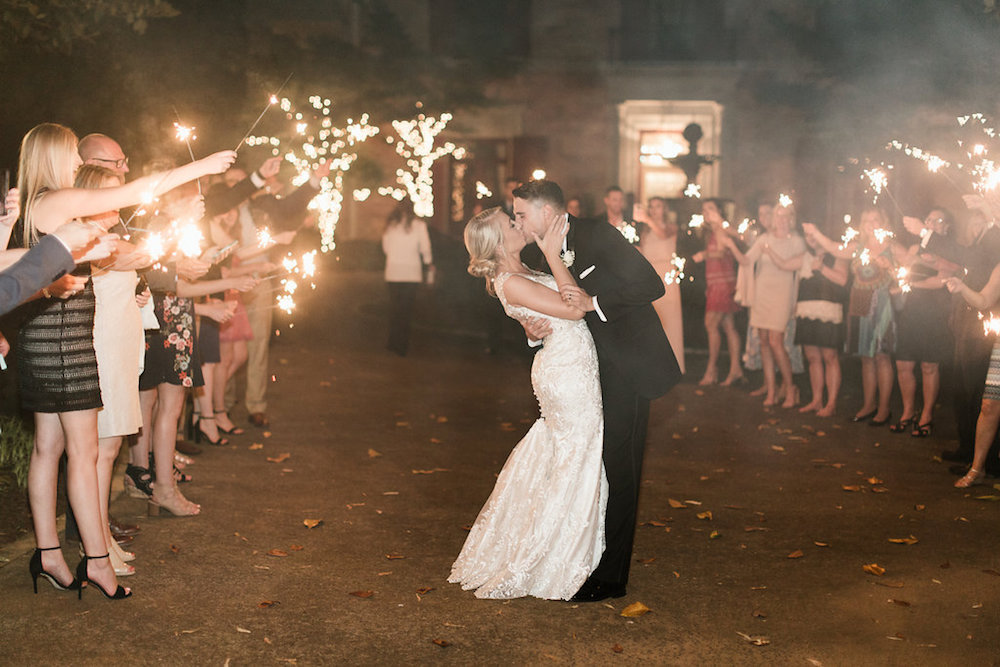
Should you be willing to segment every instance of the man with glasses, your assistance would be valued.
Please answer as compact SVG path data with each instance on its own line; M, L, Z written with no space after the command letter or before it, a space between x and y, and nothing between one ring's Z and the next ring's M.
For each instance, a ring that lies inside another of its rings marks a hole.
M94 133L85 136L78 142L78 151L84 163L106 168L123 177L129 172L129 160L118 143L104 134Z

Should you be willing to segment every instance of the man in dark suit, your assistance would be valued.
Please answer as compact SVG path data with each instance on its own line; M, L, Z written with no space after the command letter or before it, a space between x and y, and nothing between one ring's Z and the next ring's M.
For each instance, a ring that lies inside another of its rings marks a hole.
M587 311L585 318L598 354L604 411L604 464L610 490L605 520L606 546L601 562L573 600L592 601L625 596L632 550L650 400L666 393L681 377L679 367L651 303L665 293L664 283L648 263L615 228L599 220L580 220L566 215L562 189L552 181L532 181L514 190L515 221L530 243L543 236L555 216L568 216L569 227L562 254L579 287L563 290L562 299Z

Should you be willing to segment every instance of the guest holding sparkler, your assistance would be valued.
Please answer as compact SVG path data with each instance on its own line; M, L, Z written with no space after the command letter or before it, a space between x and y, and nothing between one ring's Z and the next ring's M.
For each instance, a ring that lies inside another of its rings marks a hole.
M633 215L636 221L642 223L639 227L640 242L637 247L665 283L665 294L652 303L683 374L685 370L680 282L683 278L684 259L677 254L678 226L671 216L665 199L661 197L652 197L646 207L636 205Z
M933 410L940 388L940 365L947 362L953 354L954 345L949 327L950 299L944 281L959 267L936 255L927 254L918 242L905 252L897 251L897 278L904 293L902 308L897 312L898 330L898 342L896 348L897 377L903 404L901 419L889 429L897 433L908 431L913 437L928 437L933 428ZM924 221L926 227L939 236L947 236L953 224L953 217L943 209L937 208L930 211ZM920 362L923 405L919 416L916 411L917 384L915 374L916 362Z
M772 258L790 259L805 252L805 244L801 236L794 232L795 212L793 201L783 196L774 209L772 229L759 237L745 255L740 251L733 239L725 235L726 245L744 268L753 270L753 281L747 291L752 294L750 308L750 325L761 330L762 338L761 344L765 384L767 389L764 406L776 405L780 399L782 407L794 407L798 402L798 391L793 379L791 361L785 346L786 329L793 314L797 288L796 272L781 268ZM775 365L780 372L782 381L780 389L776 385Z
M130 596L130 591L119 586L108 556L104 529L101 524L97 469L98 451L97 409L102 405L93 343L94 291L81 288L81 299L63 301L41 300L22 329L18 340L22 406L35 412L35 441L29 473L29 496L38 547L30 562L31 577L45 576L58 590L81 589L90 581L106 596L117 600ZM77 138L70 129L48 122L31 129L22 141L18 179L24 225L22 243L28 247L67 221L132 205L203 175L224 171L236 157L230 150L164 173L142 178L123 186L90 190L72 189L73 175L82 162L77 150ZM86 556L80 562L74 578L62 556L56 530L55 512L58 463L64 448L68 456L67 483Z
M847 297L848 259L825 252L816 236L806 233L805 240L811 251L797 257L786 259L780 256L769 245L765 249L774 263L784 270L797 271L800 278L796 306L796 325L795 342L802 346L809 365L810 384L812 393L810 402L801 408L799 412L815 412L817 416L828 417L834 415L841 382L841 371L839 353L844 341L844 303ZM828 400L822 401L825 387Z
M702 217L709 230L705 249L693 255L692 260L696 262L705 262L706 300L704 322L709 342L709 358L705 373L698 384L709 385L718 383L718 360L721 346L720 325L726 336L730 362L729 371L722 385L729 385L742 380L743 376L739 353L740 339L734 325L734 315L740 308L734 300L737 278L735 259L731 247L735 247L727 232L722 213L723 203L716 199L705 199L702 204Z
M280 232L293 232L301 227L309 202L320 192L322 180L328 176L332 165L330 160L318 163L305 183L287 196L278 199L272 192L281 161L275 158L265 162L256 172L248 177L244 170L235 167L225 174L225 182L232 189L246 188L245 182L249 180L258 189L250 200L242 199L223 208L209 209L209 216L224 212L236 205L238 212L238 224L234 232L240 243L237 255L244 264L262 264L272 261L273 252L260 254L260 230L273 225L273 239L278 240ZM272 332L273 310L272 287L265 283L243 294L253 338L246 343L248 353L244 402L250 424L260 428L268 426L267 407L267 388L270 383L269 350ZM216 415L217 423L227 432L235 427L227 413ZM236 402L235 384L231 380L226 387L226 403L230 406Z
M996 456L989 458L989 452L994 446L1000 420L1000 341L995 340L991 353L980 410L976 424L973 460L966 474L954 483L956 488L965 488L982 482L989 471L995 475L1000 471L1000 464ZM989 281L978 293L957 277L951 277L946 280L947 289L951 292L959 295L976 311L986 311L996 306L1000 298L1000 264L992 270Z

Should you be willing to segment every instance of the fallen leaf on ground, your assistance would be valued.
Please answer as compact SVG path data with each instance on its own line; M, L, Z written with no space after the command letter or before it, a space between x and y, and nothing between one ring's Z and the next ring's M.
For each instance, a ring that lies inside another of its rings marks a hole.
M276 601L265 600L260 602L257 606L260 608L270 608L280 603Z
M642 564L649 564L655 561L655 558L639 558L641 559L636 559L636 562Z
M177 546L172 544L169 547L172 552L176 554L179 553L180 549L181 548Z
M701 520L712 520L713 516L711 511L701 512L696 514L697 518Z
M500 424L500 426L501 430L509 432L515 430L515 426L510 422L504 422Z
M884 587L895 588L903 588L905 583L896 581L884 580L880 579L875 581L876 584Z
M623 647L619 644L614 644L612 647L612 651L619 654L623 652L624 651Z
M392 572L390 571L385 571L377 573L377 576L388 576L392 574Z
M311 529L317 527L323 523L323 519L303 519L303 523L307 528Z
M238 626L236 626L236 630L241 633L250 634L251 634L251 630Z
M405 556L396 554L385 554L385 558L389 560L405 559Z
M397 427L409 427L410 423L407 421L397 421L396 424Z
M451 645L451 643L445 640L441 639L433 639L432 642L440 647L445 648Z
M856 492L861 490L861 487L857 485L842 485L842 489L845 491L852 492Z
M381 457L382 455L381 453L374 449L370 448L368 450L368 456L371 458Z
M668 503L671 508L678 509L683 509L687 507L684 503L668 497Z
M294 545L290 545L289 549L292 551L300 551L304 549L303 545L292 544Z
M323 380L325 381L320 381L319 385L322 387L328 387L332 386L331 381L327 381Z
M885 573L886 569L882 567L875 563L872 563L863 565L863 570L868 573L877 576L881 576Z
M917 511L921 511L925 510L926 506L922 504L918 504L913 507Z
M667 522L660 520L649 520L638 525L642 526L663 527L667 526Z
M787 555L787 558L792 559L803 558L804 554L802 550L795 550Z
M818 547L829 547L829 543L814 541L814 545Z
M978 496L975 496L974 499L982 501L1000 501L1000 495L982 495Z
M432 437L431 439L430 437L430 442L433 444L441 444L442 442L440 439Z
M771 530L767 527L759 526L748 526L744 528L744 532L761 532Z
M867 482L872 485L879 485L884 484L884 481L876 477L873 476L866 479Z
M417 589L416 592L421 595L424 595L436 589L433 587L423 587Z
M875 493L884 493L889 492L887 488L883 486L873 486L872 488L871 486L871 491Z
M266 461L274 463L279 463L283 462L288 459L292 455L289 453L282 453L275 457L267 457Z
M910 607L911 603L907 601L893 598L889 598L888 601L889 602L899 606Z
M411 474L417 474L426 475L433 474L437 472L447 472L451 469L439 468L434 468L432 469L415 469L411 470Z
M449 419L445 416L441 416L437 417L437 423L447 423Z
M360 598L370 598L374 596L374 591L370 590L360 590L358 591L353 591L349 593L349 595Z
M709 539L716 539L720 537L720 532L719 534L718 530L714 530L709 534Z
M641 602L634 602L626 607L620 612L620 616L625 617L639 617L651 611L648 607Z
M268 555L276 557L285 557L289 554L283 550L277 549L271 549L268 553Z
M892 543L899 544L904 544L909 545L916 544L919 540L912 535L905 538L889 538L888 541Z
M753 645L758 646L762 646L770 644L769 638L762 636L752 636L741 632L737 632L737 635Z
M264 431L263 430L262 435L264 438L270 438L272 435L273 434L269 431Z
M753 610L751 615L756 618L766 619L767 615L759 609L754 609L756 610Z
M785 451L784 447L777 445L771 445L771 449L778 452L783 452Z
M263 449L264 446L263 443L253 443L249 446L248 450L258 450Z

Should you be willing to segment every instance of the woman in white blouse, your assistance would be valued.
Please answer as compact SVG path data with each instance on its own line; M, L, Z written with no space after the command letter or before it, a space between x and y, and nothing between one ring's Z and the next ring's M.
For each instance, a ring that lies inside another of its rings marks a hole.
M424 281L424 267L428 267L428 283L433 281L432 251L426 223L414 215L412 203L408 200L401 201L390 215L382 239L382 248L386 257L385 278L389 290L390 312L389 333L387 349L401 356L405 356L408 350L412 312L418 285Z

